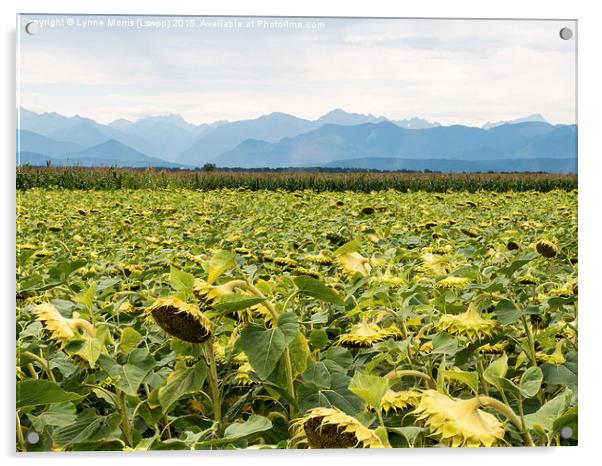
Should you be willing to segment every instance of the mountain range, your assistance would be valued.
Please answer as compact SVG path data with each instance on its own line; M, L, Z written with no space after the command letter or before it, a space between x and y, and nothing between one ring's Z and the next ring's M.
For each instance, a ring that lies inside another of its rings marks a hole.
M394 170L402 169L448 171L531 171L576 172L577 127L573 125L553 125L537 114L509 122L488 123L481 128L460 125L444 126L418 118L392 120L379 116L349 113L337 108L313 121L277 112L246 120L195 125L188 122L178 115L153 116L133 121L120 119L105 125L81 116L66 117L57 113L39 113L20 108L17 134L18 164L44 165L49 162L54 165L108 166L190 168L212 163L219 167L263 168L292 167L331 167Z

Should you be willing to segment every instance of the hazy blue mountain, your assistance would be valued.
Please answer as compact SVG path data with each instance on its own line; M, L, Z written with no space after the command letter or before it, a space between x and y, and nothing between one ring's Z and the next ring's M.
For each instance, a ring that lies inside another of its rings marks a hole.
M347 125L345 126L367 123L377 123L383 121L388 121L386 117L381 116L377 117L371 114L368 115L355 113L348 113L341 109L335 109L320 117L316 122L320 125L326 124Z
M100 144L83 150L69 158L71 161L80 160L78 161L88 160L107 161L102 165L111 165L115 164L121 166L135 167L144 166L166 167L169 166L181 166L158 158L148 156L116 140L109 140Z
M328 163L325 167L336 168L349 168L382 170L387 171L404 170L421 171L426 170L446 172L477 172L497 171L535 172L539 171L553 173L577 173L577 160L573 158L565 159L543 158L521 159L491 160L477 160L473 161L445 159L426 159L380 158L359 158L361 159L340 160Z
M53 165L57 165L56 161L61 159L53 159L52 157L34 152L26 151L17 153L16 162L17 166L21 165L44 166L46 165L49 160Z
M540 114L533 114L528 116L514 120L493 122L488 122L483 125L483 129L488 129L499 126L503 125L520 123L531 122L537 122L548 123L546 119Z
M212 160L219 166L230 167L265 167L320 166L334 161L363 158L448 159L477 160L525 158L527 152L529 158L576 158L576 128L572 126L555 126L538 122L505 125L488 130L458 125L435 127L417 130L406 129L389 122L374 123L351 126L345 126L328 124L309 132L274 143L258 140L246 141ZM552 145L563 148L558 150L551 150Z
M200 166L212 160L218 155L235 147L242 142L250 138L264 140L270 142L276 142L285 137L297 135L312 130L318 125L314 122L296 117L287 114L275 112L255 119L224 123L195 141L193 145L179 156L177 160L181 163L191 165Z
M81 151L84 147L74 143L55 140L27 130L17 130L16 134L17 138L17 151L44 154L51 157L60 157Z
M437 122L430 122L424 119L413 117L413 118L397 120L390 120L395 124L403 128L412 129L421 129L430 128L438 126L442 126Z
M115 140L109 140L100 144L72 153L58 157L54 157L38 152L28 151L24 151L17 153L17 163L21 165L29 164L34 165L45 165L49 159L53 165L78 166L108 166L131 167L168 167L175 168L182 167L182 165L169 162L156 158L147 156Z

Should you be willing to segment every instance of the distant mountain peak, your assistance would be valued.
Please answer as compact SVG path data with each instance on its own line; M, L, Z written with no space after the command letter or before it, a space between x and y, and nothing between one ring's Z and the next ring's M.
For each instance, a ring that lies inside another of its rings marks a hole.
M538 114L532 114L525 117L520 118L513 120L502 121L494 122L489 122L485 123L482 127L484 129L491 129L491 128L507 124L514 124L521 123L534 122L549 123L541 114L537 113Z

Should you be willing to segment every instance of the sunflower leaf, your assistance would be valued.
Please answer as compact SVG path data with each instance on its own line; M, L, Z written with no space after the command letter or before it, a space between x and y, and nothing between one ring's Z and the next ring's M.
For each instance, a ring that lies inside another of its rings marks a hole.
M208 274L207 283L211 284L224 272L228 269L234 267L236 264L235 256L232 252L228 251L220 251L213 256L206 265L206 270Z
M375 409L379 410L380 408L382 398L389 387L389 381L383 377L368 374L364 374L360 372L356 372L350 382L349 389L355 394L361 398L370 406Z
M542 370L538 367L531 367L522 374L519 384L519 389L522 396L526 398L531 398L537 394L541 386L543 379L543 374Z
M332 304L344 305L344 301L338 294L318 280L314 278L304 275L293 278L294 282L298 289L298 292Z

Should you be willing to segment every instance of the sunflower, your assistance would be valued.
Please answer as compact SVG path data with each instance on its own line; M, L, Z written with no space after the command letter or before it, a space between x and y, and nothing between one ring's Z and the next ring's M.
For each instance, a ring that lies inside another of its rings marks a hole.
M389 388L381 400L381 408L386 414L391 410L396 411L405 409L409 406L416 406L420 400L421 394L419 391L411 390L395 391Z
M388 270L381 276L372 278L371 283L382 286L387 286L391 290L398 290L407 285L407 284L403 277L394 275Z
M325 265L331 265L333 261L332 258L331 258L327 256L322 253L320 253L316 255L309 255L305 256L306 259L311 262L316 264Z
M94 337L96 333L94 328L90 322L80 318L76 312L71 319L63 317L55 306L49 303L45 303L34 307L32 311L37 316L37 320L42 322L45 328L49 333L51 339L63 346L72 339L79 336L79 331L83 330L90 336Z
M427 390L423 392L418 406L415 411L418 416L418 420L424 420L426 426L431 433L441 437L442 442L453 447L463 446L474 447L484 446L489 447L497 445L504 439L504 425L494 416L479 409L480 403L478 398L464 400L450 397L433 390Z
M543 239L536 242L536 249L539 254L546 258L554 257L557 253L557 248L555 244L547 240Z
M366 427L353 417L348 415L336 408L329 408L319 407L310 410L306 415L293 421L291 427L295 433L293 438L307 444L311 449L354 448L384 448L383 443L373 430Z
M237 368L235 375L235 379L238 386L250 386L253 382L250 376L250 374L254 371L250 363L246 362Z
M401 331L395 327L382 328L374 323L370 323L366 320L362 320L360 323L353 325L348 333L342 334L338 337L337 341L340 346L351 348L366 348L370 347L374 344L385 340L391 337L396 339L402 337Z
M193 343L203 343L211 337L212 333L212 325L210 321L199 309L196 305L186 303L176 297L160 298L145 310L164 331L173 336L182 340Z
M535 285L539 282L536 278L531 275L522 275L524 276L520 276L517 280L518 283L525 285Z
M449 267L448 258L445 256L435 255L429 252L424 252L421 257L422 261L422 270L428 271L433 275L443 275L447 273Z
M563 342L564 341L560 340L556 343L554 352L551 354L541 353L537 353L536 356L537 361L555 365L560 365L565 364L566 360L562 352Z
M436 326L438 330L447 332L456 335L466 335L468 339L473 341L485 337L492 336L497 330L497 322L491 319L482 317L473 306L469 306L468 310L458 315L446 314L442 316Z
M344 272L351 276L353 276L358 273L364 276L368 276L372 268L370 264L368 259L356 252L349 253L344 253L338 256L337 259L342 268L343 268Z
M493 344L488 343L479 347L478 350L481 353L496 354L500 354L504 352L508 345L508 341L500 341L500 342Z
M470 283L470 279L465 277L449 276L437 281L434 287L445 289L456 289L463 288Z

